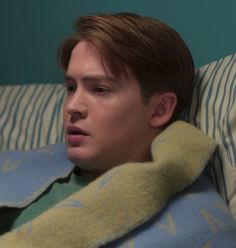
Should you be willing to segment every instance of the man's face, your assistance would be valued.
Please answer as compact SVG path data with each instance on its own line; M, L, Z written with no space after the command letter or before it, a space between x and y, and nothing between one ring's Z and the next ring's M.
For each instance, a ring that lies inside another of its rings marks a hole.
M142 162L150 159L150 145L153 139L153 132L149 125L151 110L150 104L144 104L142 98L139 85L132 73L128 71L128 77L123 75L118 79L113 77L103 60L99 51L93 44L87 41L80 41L75 47L72 52L65 78L65 82L67 90L67 96L64 105L64 119L65 139L68 146L68 156L70 160L80 167L82 171L97 175L101 174L113 167L120 164L128 162Z

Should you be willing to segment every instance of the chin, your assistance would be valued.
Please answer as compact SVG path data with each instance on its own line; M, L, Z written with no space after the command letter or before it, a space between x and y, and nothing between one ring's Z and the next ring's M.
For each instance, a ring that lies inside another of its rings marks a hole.
M84 153L85 152L80 151L82 150L77 148L79 147L74 147L68 146L67 151L67 155L69 159L70 160L75 163L77 161L81 161L86 160L86 156L87 157Z
M76 165L80 167L85 167L89 168L94 166L95 165L96 167L96 156L92 155L90 151L90 153L84 149L83 149L76 147L68 147L67 150L67 155L69 160Z

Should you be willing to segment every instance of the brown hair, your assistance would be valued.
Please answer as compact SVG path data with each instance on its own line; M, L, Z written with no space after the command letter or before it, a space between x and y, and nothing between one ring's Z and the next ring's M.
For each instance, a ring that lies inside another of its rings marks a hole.
M172 28L156 19L148 17L144 17L131 13L119 13L115 14L108 14L85 16L80 17L75 24L75 33L60 46L58 53L58 61L66 72L72 51L76 44L81 40L89 40L99 48L103 57L109 66L109 68L114 75L118 76L122 73L126 73L126 66L130 69L140 83L141 91L146 102L155 92L161 92L170 91L175 93L178 101L176 109L172 120L176 119L188 101L191 95L191 91L194 78L194 67L192 57L188 48L178 33Z

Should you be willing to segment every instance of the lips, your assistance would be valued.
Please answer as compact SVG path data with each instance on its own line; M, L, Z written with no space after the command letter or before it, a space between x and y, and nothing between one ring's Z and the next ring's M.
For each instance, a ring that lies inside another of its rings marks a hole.
M89 134L89 133L82 129L75 126L68 126L66 130L68 135L81 135L88 136Z
M76 146L80 145L85 141L86 141L89 136L89 133L86 131L78 127L74 126L68 126L66 129L66 137L67 143L71 146Z

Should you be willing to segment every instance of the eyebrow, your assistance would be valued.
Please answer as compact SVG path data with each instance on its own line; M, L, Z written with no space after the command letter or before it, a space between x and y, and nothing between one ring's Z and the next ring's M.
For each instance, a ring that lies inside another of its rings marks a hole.
M116 79L110 76L102 75L86 75L88 76L83 76L81 77L81 81L86 82L96 81L98 82L102 81L111 82L115 82L116 80ZM67 74L65 74L64 77L65 82L67 82L71 80L74 81L76 81L73 77Z

